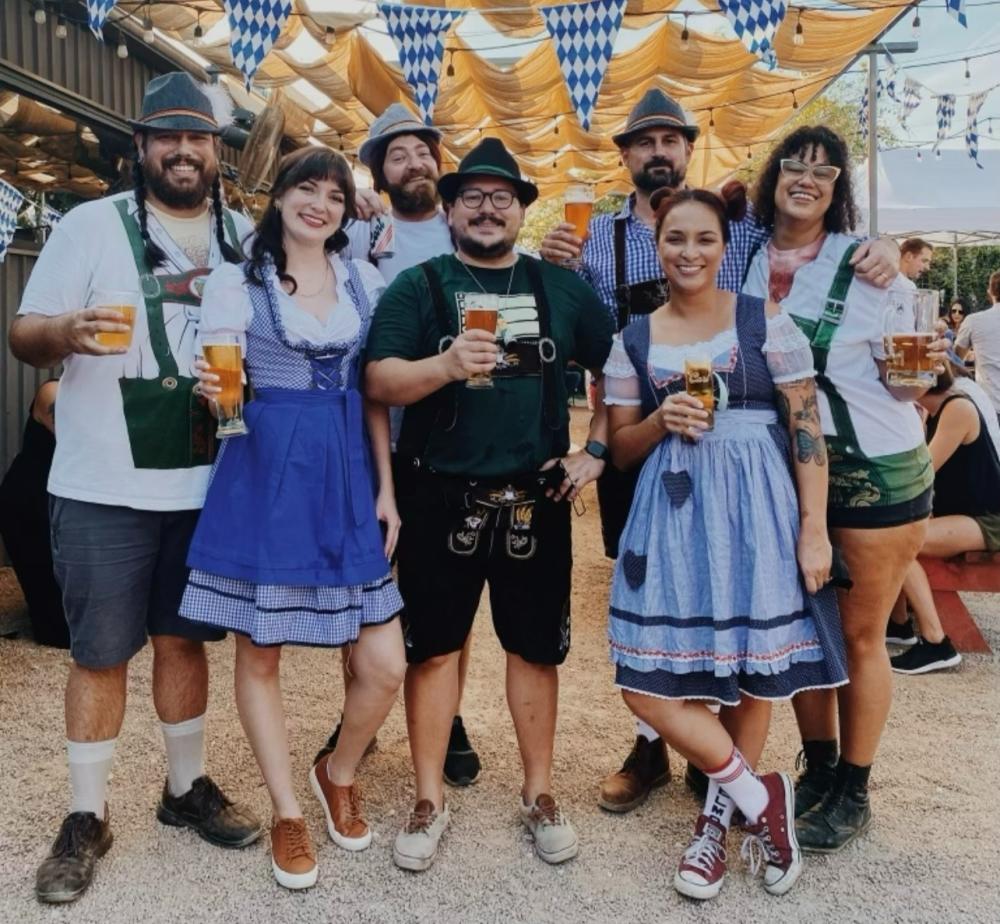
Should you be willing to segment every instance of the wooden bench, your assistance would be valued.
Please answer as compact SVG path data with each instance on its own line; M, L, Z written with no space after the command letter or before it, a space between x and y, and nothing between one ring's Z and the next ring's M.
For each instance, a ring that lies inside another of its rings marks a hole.
M1000 592L1000 553L972 552L947 559L920 557L919 561L928 576L938 614L944 631L958 651L990 653L991 649L960 597L958 591L984 592Z

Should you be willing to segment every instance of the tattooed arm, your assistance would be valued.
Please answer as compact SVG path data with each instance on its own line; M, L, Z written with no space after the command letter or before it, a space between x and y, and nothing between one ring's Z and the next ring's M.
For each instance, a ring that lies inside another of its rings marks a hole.
M828 486L827 451L821 428L815 384L812 377L775 386L779 411L789 430L800 511L800 532L797 553L799 563L808 592L815 593L829 580L832 557L832 551L826 529L826 510Z

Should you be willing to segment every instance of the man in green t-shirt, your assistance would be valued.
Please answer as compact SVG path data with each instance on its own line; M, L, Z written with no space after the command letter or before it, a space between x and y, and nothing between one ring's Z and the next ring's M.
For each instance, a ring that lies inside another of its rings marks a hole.
M416 778L416 804L395 841L394 860L402 868L421 870L430 867L449 817L443 794L442 768L458 691L458 657L471 628L484 584L488 582L494 627L507 656L507 691L525 773L519 810L542 859L555 864L577 855L577 836L551 796L551 770L558 692L557 667L568 653L571 555L570 508L583 486L601 475L607 453L604 408L595 413L586 449L570 453L565 370L571 359L599 373L611 347L612 323L607 311L591 289L570 271L515 253L514 244L537 188L521 178L519 167L498 139L486 138L438 183L457 250L402 272L381 298L367 344L367 388L373 400L408 407L397 446L402 482L397 492L404 524L398 548L399 582L406 606L404 624L407 653L406 707ZM498 311L496 333L474 328L472 310L490 303Z

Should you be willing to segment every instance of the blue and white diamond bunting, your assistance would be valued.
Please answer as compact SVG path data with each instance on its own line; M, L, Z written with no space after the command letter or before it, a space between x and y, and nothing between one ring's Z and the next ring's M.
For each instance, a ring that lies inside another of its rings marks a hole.
M378 7L396 46L404 76L413 89L417 105L426 124L431 124L434 107L438 93L440 72L444 52L443 37L455 21L464 15L464 11L381 3Z
M93 34L99 41L103 42L103 26L111 10L115 5L118 0L87 0L86 5L87 9L89 26Z
M965 138L968 155L979 168L984 169L978 158L979 147L978 142L979 138L978 127L978 114L989 92L988 90L971 95L968 100L967 119Z
M61 212L49 205L44 205L41 210L39 226L53 230L63 216Z
M898 103L900 101L896 94L896 80L897 72L896 67L891 57L887 55L884 86L886 94L889 99Z
M954 94L944 94L938 97L937 114L937 138L934 148L936 150L944 139L951 127L953 117L955 113L956 98Z
M17 224L17 216L24 201L24 196L15 187L4 181L0 180L0 264L4 260L7 249L12 241Z
M615 41L619 31L627 0L591 0L591 2L562 4L539 9L553 44L566 85L580 124L585 130L589 130L591 117L605 72L614 50Z
M730 23L738 37L751 53L758 55L768 68L773 70L778 64L773 45L774 35L786 15L787 7L785 0L718 0L719 7Z
M921 101L920 85L917 81L906 75L904 83L902 105L901 124L905 127L906 119L919 105Z
M230 27L230 47L234 66L243 73L248 91L251 85L253 77L280 34L292 10L292 0L223 0Z
M966 4L965 0L945 0L945 7L950 16L958 22L962 26L967 28L967 19L965 11Z

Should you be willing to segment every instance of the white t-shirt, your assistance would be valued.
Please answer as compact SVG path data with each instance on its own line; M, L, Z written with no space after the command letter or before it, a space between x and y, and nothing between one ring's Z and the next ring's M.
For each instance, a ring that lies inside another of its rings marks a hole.
M1000 303L989 309L971 314L964 319L955 340L955 348L972 348L975 352L975 369L976 381L988 395L996 410L1000 413Z
M432 218L416 221L409 221L393 215L394 235L393 255L379 259L377 265L386 283L390 284L400 273L429 259L455 251L444 213L439 210ZM343 255L368 263L371 227L370 222L356 221L349 226L347 231L350 242Z
M208 465L179 469L137 469L134 465L123 410L120 378L155 378L159 369L151 347L144 305L139 304L131 346L127 354L107 356L73 354L65 359L56 410L57 443L48 486L52 495L101 504L162 511L196 509L203 505L210 469ZM58 223L40 254L26 286L18 313L53 317L91 306L95 288L139 290L138 272L124 227L114 202L125 199L134 214L134 195L130 192L78 205ZM164 303L164 320L170 348L182 375L191 375L195 352L195 333L201 310L195 307ZM167 252L174 273L196 269L151 212L147 223L152 238ZM253 231L248 221L240 214L231 212L240 240ZM222 261L214 233L211 239L210 266Z
M207 204L201 215L193 218L180 218L169 214L147 203L148 210L154 214L163 228L184 252L194 266L207 266L211 249L211 240L215 230L214 223L211 219L211 212Z
M290 341L321 344L345 341L355 337L360 327L360 318L347 287L348 271L338 254L330 254L330 263L336 279L337 291L337 304L330 313L324 325L313 315L299 307L294 298L286 293L276 281L274 287L285 332ZM247 287L243 266L227 263L217 267L208 278L203 295L201 319L198 327L199 333L216 332L245 334L253 315L253 308ZM386 285L376 267L361 261L354 261L370 304L373 310Z

